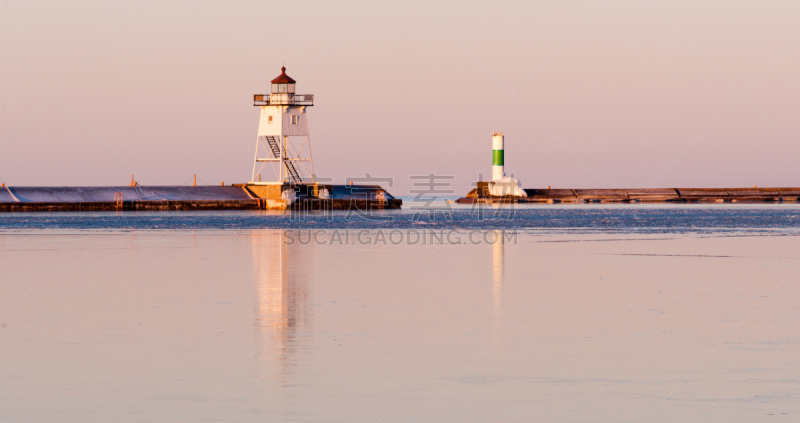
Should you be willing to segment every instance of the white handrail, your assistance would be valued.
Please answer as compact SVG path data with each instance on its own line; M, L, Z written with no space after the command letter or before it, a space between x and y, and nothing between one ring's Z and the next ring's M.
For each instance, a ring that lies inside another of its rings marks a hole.
M11 196L15 201L16 202L21 202L13 193L10 189L10 187L6 186L5 187Z

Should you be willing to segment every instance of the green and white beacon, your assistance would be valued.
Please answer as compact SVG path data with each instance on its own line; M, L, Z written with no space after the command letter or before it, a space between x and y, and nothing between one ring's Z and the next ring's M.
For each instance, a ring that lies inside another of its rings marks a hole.
M521 187L520 181L513 177L507 177L504 171L504 134L501 132L494 132L492 138L492 180L488 183L491 196L504 196L527 197L526 193Z

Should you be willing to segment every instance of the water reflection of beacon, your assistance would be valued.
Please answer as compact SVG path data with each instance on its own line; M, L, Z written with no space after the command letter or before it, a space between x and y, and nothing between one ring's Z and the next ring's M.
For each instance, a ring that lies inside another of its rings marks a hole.
M492 138L492 180L488 183L491 196L504 196L527 197L527 195L521 187L521 183L514 177L507 177L504 171L504 134L500 132L494 132Z

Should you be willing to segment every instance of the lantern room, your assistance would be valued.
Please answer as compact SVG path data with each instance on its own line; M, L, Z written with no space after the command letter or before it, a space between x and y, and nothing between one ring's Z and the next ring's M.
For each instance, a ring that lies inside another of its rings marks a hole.
M286 74L286 68L282 66L280 75L271 81L271 94L254 94L254 106L283 106L288 105L309 106L313 106L313 95L309 94L296 94L295 87L296 81Z
M294 94L296 81L287 75L286 74L286 67L281 68L282 73L277 77L271 81L272 87L271 94Z

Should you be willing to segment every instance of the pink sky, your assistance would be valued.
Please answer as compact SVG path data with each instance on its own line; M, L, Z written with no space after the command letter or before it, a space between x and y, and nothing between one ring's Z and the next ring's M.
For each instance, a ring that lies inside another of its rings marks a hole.
M268 92L268 81L280 73L281 63L298 83L298 93L315 93L315 106L309 111L316 171L339 182L364 173L396 179L394 195L407 195L410 175L434 173L455 176L455 194L464 194L480 172L491 174L491 136L493 129L506 134L506 169L529 187L800 186L800 3L787 1L709 1L439 2L350 1L346 2L213 2L205 0L143 0L114 4L87 2L28 2L5 0L0 2L0 176L9 185L127 185L133 172L142 185L191 184L192 173L208 184L247 182L252 166L258 109L252 106L252 94Z

